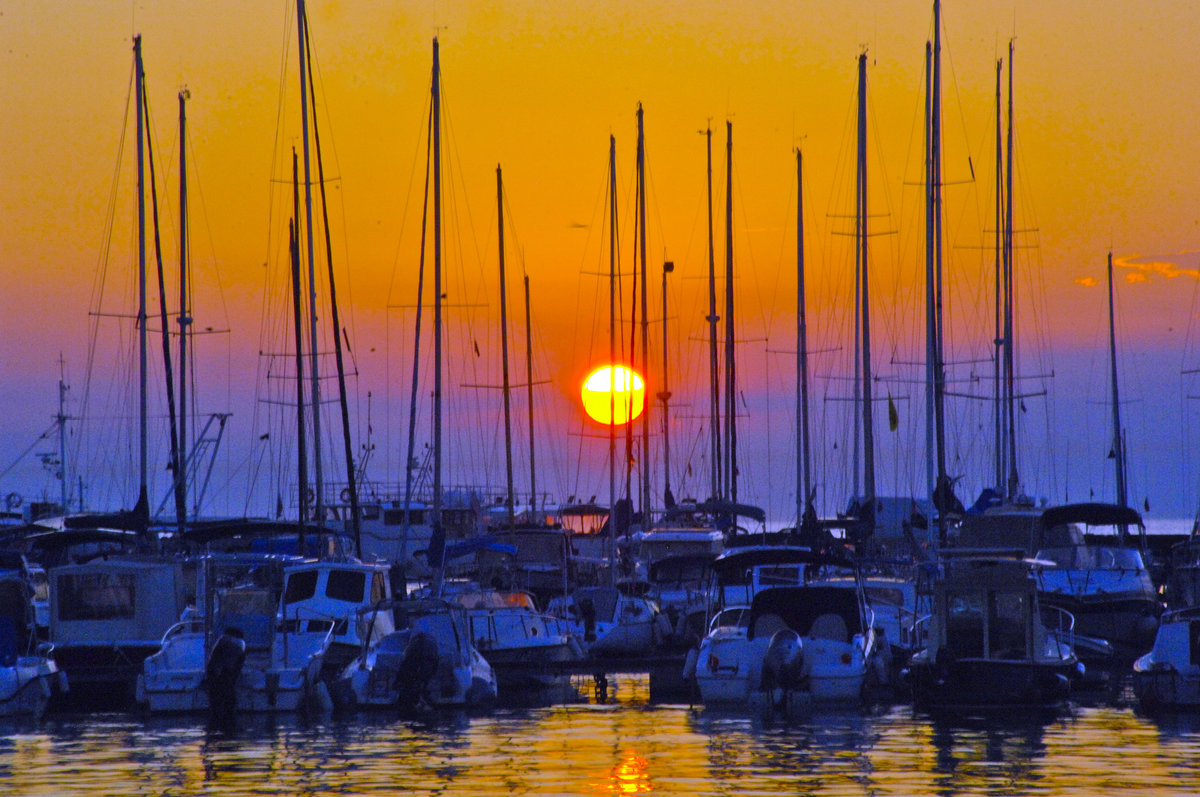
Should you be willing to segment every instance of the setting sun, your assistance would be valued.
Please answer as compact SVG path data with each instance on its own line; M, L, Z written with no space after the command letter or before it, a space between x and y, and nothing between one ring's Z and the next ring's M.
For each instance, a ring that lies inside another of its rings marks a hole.
M592 372L585 381L582 388L582 404L589 417L604 425L614 424L620 425L640 416L644 409L645 397L644 383L641 377L625 366L604 366Z

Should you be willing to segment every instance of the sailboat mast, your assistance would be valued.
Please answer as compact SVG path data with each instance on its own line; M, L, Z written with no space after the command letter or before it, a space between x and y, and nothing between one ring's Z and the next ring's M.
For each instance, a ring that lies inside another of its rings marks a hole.
M664 503L668 509L675 503L670 484L670 436L669 403L671 396L668 377L669 366L668 343L668 306L667 275L674 271L673 261L666 261L663 266L662 285L662 331L663 353L661 379L663 389L656 394L662 403L662 415L664 475Z
M796 488L797 529L801 528L811 492L810 434L808 408L807 324L805 288L805 259L803 213L803 180L802 151L796 148L797 205L797 347L796 365L797 373L797 445L799 451Z
M925 178L925 277L926 295L925 316L926 338L925 364L926 380L926 421L925 425L926 453L925 462L928 493L934 495L937 483L936 460L936 368L936 322L933 297L935 292L934 275L934 210L932 206L932 191L933 177L932 158L933 72L933 44L927 40L925 51L925 76L926 80L925 105Z
M179 191L180 195L179 222L179 291L180 295L178 319L179 331L179 346L178 351L179 371L178 434L179 468L175 476L178 483L179 506L184 510L184 516L178 519L181 531L186 523L188 458L187 451L187 422L188 418L187 393L189 328L191 321L188 305L188 232L186 152L186 101L190 95L185 88L178 93L179 121Z
M308 102L308 71L307 67L308 35L305 0L297 0L299 66L300 80L300 102L301 114L307 265L309 322L311 405L313 448L314 502L314 518L320 522L324 522L324 488L321 449L319 350L317 328L317 308L312 200L312 190Z
M313 91L310 95L313 141L316 152L317 180L319 186L326 257L327 275L339 405L342 429L343 449L346 468L351 530L356 555L361 557L361 522L349 417L349 406L342 344L343 334L338 308L327 200L316 108L316 95ZM307 60L310 82L312 83L311 52ZM305 41L306 47L310 43L306 35Z
M499 278L502 366L502 383L505 441L506 483L505 505L506 521L510 531L515 527L514 508L514 485L512 455L512 436L509 368L504 236L503 191L501 167L498 163L496 170L499 256Z
M60 351L59 363L60 367L58 414L55 419L58 431L58 449L59 465L58 476L60 484L60 506L63 513L67 513L68 493L68 472L66 454L66 433L65 426L68 419L66 412L66 397L68 389L65 380L65 361Z
M993 369L995 488L1000 495L1005 495L1005 456L1003 430L1004 423L1003 400L1005 393L1002 378L1002 361L1006 347L1003 306L1005 293L1004 284L1003 188L1004 184L1002 121L1002 81L1003 59L996 59L995 112L996 116L995 139L995 182L994 223L995 295L994 318L995 331L994 344L995 349Z
M856 257L860 286L861 352L862 372L861 376L864 485L863 520L863 533L873 533L875 518L875 490L871 352L869 307L868 254L867 164L866 160L867 118L866 52L862 52L858 61L857 163L856 198Z
M640 362L644 389L648 394L649 369L648 350L648 276L646 222L644 113L640 102L637 109L637 153L636 158L638 231L639 243L641 307L640 330L641 358ZM650 484L650 462L649 451L650 425L649 421L651 403L647 401L643 404L640 467L640 488L639 501L642 517L641 526L644 531L651 525Z
M615 585L616 522L617 512L616 465L616 393L618 388L616 366L617 360L616 327L617 311L616 307L617 263L617 197L615 136L610 134L609 167L609 212L610 308L609 323L610 363L609 396L609 461L610 507L608 523L608 534L609 584ZM632 383L625 388L631 392Z
M1108 252L1107 264L1109 341L1111 375L1111 390L1113 433L1113 451L1116 481L1117 503L1122 507L1128 507L1125 454L1120 412L1119 388L1115 331L1115 316L1112 254Z
M934 397L937 476L935 495L938 499L939 541L945 545L947 532L947 512L951 510L954 499L946 464L944 328L943 287L944 246L943 233L941 95L941 33L940 0L934 0L934 28L932 70L932 91L930 113L930 179L928 184L932 222L931 226L933 250L932 257L934 292Z
M537 499L535 453L535 436L532 369L532 337L529 278L526 273L523 277L525 306L526 344L526 379L529 438L530 500L530 507L531 515L537 512Z
M421 235L419 255L417 295L412 356L412 369L405 467L404 513L398 561L403 564L407 562L407 547L411 524L411 514L418 391L419 384L421 336L428 222L430 167L432 143L433 114L431 109L428 124L428 142L422 208Z
M139 302L137 322L139 335L139 491L138 506L148 505L148 341L147 318L147 285L145 244L146 230L145 205L145 151L144 72L140 34L134 38L137 165L137 215Z
M289 223L289 243L290 247L296 377L297 469L299 522L301 527L309 518L310 507L308 481L307 446L304 401L305 392L304 377L302 281L299 242L299 176L298 156L293 146L292 155L293 206L293 216Z
M709 310L708 314L710 351L710 384L711 488L713 501L723 498L720 400L717 331L719 318L717 314L713 200L712 161L712 133L710 125L705 131L707 156L708 257Z
M737 396L735 363L733 255L733 181L732 177L733 159L732 122L727 120L726 167L725 249L726 261L726 317L725 321L726 419L726 452L728 497L731 502L737 503L737 445L736 424Z
M1013 58L1014 46L1011 40L1009 46L1008 78L1007 137L1004 242L1003 250L1005 291L1004 304L1004 330L1005 352L1004 357L1007 425L1008 471L1007 495L1010 500L1016 499L1019 482L1016 455L1015 407L1016 399L1014 373L1015 347L1013 323L1014 303L1013 225Z
M433 116L434 232L434 358L433 469L433 535L444 540L442 526L442 382L443 378L442 365L442 213L440 104L440 70L439 43L436 36L433 41L433 73L431 89L432 95L431 112ZM442 562L429 562L439 576L434 594L440 594L441 581L440 576Z

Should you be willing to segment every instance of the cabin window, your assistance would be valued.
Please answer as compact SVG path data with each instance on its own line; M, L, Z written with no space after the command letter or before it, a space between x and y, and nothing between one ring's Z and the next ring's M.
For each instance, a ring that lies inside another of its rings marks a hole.
M309 570L290 574L288 578L283 600L286 605L310 599L315 596L318 576L317 570Z
M349 602L360 603L363 599L365 592L365 574L360 571L342 571L334 570L329 572L326 588L326 596L332 599Z
M990 657L1004 659L1022 659L1027 657L1027 638L1026 627L1030 615L1027 595L1022 593L1004 592L996 592L989 595L988 639Z
M760 587L796 585L802 583L799 566L765 566L758 569L758 580Z
M136 580L134 574L91 573L93 574L61 575L56 579L56 589L58 600L58 619L62 621L130 619L135 617L136 599Z
M384 526L403 526L405 513L403 509L387 509L383 511ZM415 525L421 525L425 523L424 514L424 510L420 509L410 509L408 514L410 524Z
M377 572L372 574L371 603L376 603L387 598L387 590L386 581L383 573Z
M983 595L975 592L949 592L946 596L946 612L945 645L954 656L960 658L977 658L984 655L984 626Z

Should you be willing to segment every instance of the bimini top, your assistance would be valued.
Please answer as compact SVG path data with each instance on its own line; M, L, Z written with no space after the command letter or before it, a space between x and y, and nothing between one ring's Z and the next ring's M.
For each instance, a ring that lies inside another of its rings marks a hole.
M722 501L707 500L699 503L685 502L668 509L664 516L665 521L695 514L704 514L712 516L736 516L745 517L760 523L765 523L765 511L758 506Z
M1052 507L1045 510L1042 514L1042 526L1048 528L1075 523L1091 526L1143 526L1143 521L1139 513L1134 509L1113 504L1093 502L1084 502Z
M787 545L758 545L754 546L743 546L723 552L713 560L712 569L718 574L732 573L741 569L766 565L803 564L828 565L853 569L857 568L857 564L847 557L814 551L808 547Z

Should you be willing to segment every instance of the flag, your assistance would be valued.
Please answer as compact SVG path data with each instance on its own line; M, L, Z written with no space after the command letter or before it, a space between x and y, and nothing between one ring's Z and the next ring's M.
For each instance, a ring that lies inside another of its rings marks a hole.
M898 411L889 392L888 399L888 418L890 431L897 431L899 423Z

